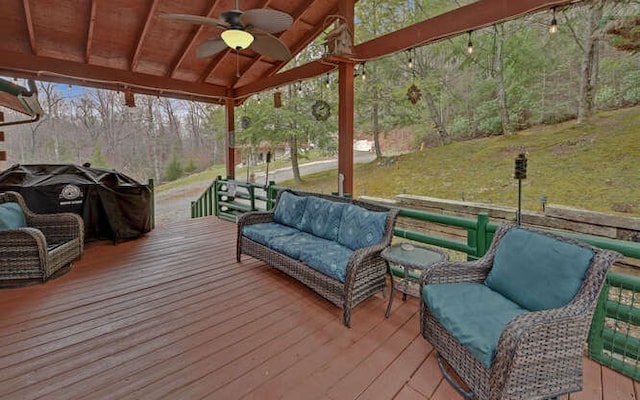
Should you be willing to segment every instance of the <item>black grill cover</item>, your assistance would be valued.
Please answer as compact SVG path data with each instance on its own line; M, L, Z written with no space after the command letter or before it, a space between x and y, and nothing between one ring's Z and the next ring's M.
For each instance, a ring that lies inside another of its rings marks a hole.
M85 239L107 238L117 240L136 238L151 230L151 211L152 193L148 186L137 182L129 177L114 170L99 169L76 165L42 165L15 165L0 173L0 192L15 191L20 193L31 210L37 213L48 213L71 212L78 214L83 218L85 226Z

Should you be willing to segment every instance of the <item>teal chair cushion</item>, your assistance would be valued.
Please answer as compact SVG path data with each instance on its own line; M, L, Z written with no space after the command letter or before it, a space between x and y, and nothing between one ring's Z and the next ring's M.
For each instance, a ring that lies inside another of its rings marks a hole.
M343 203L330 201L319 197L308 196L302 220L302 230L322 238L335 241L337 238L343 211L347 204Z
M487 368L491 367L493 361L500 336L505 327L514 317L529 312L481 283L464 283L431 284L423 286L422 295L423 300L433 315L447 331L477 359Z
M564 306L574 298L582 284L587 270L593 257L593 251L572 243L564 242L542 234L519 228L512 228L507 232L498 245L495 256L493 266L485 281L485 285L495 291L500 293L521 306L529 310L536 311L556 308Z
M274 237L268 240L268 246L272 249L280 253L284 254L293 259L300 260L300 256L302 248L307 248L320 247L324 246L326 242L333 243L305 232L297 231L296 233L289 235Z
M338 242L343 245L353 250L355 250L377 244L383 239L385 231L385 225L387 216L387 212L377 212L371 211L359 206L348 204L343 211L338 236Z
M280 196L274 212L274 221L300 230L302 227L302 218L304 213L307 197L305 196L298 196L285 191Z
M0 204L0 229L13 229L25 227L27 226L26 222L26 218L19 204L15 202L8 202Z

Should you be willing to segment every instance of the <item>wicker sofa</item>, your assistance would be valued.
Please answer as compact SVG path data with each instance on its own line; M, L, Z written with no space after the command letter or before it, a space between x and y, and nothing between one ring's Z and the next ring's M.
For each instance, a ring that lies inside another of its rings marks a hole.
M240 263L242 253L261 260L298 280L343 310L343 323L349 328L352 308L362 301L385 288L387 265L379 254L391 242L397 209L340 197L286 190L279 193L274 210L267 212L253 212L242 215L238 222L237 259Z
M433 266L422 274L421 329L423 335L439 353L438 361L444 376L467 399L485 400L492 399L534 399L551 398L582 389L582 361L584 345L596 303L608 269L621 255L615 252L596 248L583 243L547 232L505 225L496 232L491 246L486 255L474 262L444 262ZM446 371L441 362L443 357L468 387L471 392L462 389Z
M84 243L84 227L82 219L78 215L70 213L48 214L36 214L30 210L19 193L9 191L0 194L0 287L11 287L34 283L43 282L62 274L70 268L71 262L82 255Z

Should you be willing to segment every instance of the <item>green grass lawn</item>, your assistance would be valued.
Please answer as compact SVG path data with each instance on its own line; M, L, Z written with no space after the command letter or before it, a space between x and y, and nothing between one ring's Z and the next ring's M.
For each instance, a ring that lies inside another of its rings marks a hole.
M383 160L355 166L353 196L364 195L389 198L401 193L501 205L516 207L518 184L514 177L514 158L521 152L526 152L528 160L527 178L523 182L523 209L540 210L540 196L546 196L548 203L604 212L623 212L629 215L640 216L640 107L598 113L588 126L578 126L572 121L556 125L535 127L509 136L500 136L455 143L395 157L393 163ZM305 176L301 185L291 181L277 183L285 186L327 193L337 190L336 170Z

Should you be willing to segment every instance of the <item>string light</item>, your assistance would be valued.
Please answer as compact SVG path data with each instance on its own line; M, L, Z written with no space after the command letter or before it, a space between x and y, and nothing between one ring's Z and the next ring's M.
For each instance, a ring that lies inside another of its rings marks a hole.
M553 34L557 32L558 30L557 22L556 17L556 9L554 6L552 9L553 15L549 28L549 33Z
M329 88L330 86L330 82L329 75L327 72L325 83L326 88Z
M410 49L408 50L407 50L409 55L407 65L409 69L413 69L413 63L411 51L413 51Z
M362 81L365 81L366 79L366 75L365 64L364 62L360 65L362 65L362 69L361 76Z
M471 39L471 35L472 31L468 31L468 35L467 52L468 54L472 54L474 50L473 47L473 45Z

